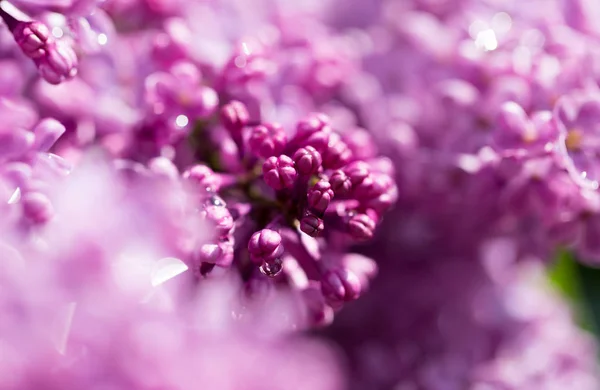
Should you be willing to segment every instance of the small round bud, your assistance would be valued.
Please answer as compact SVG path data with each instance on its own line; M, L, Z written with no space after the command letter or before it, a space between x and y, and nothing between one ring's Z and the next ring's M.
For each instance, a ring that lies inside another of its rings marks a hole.
M329 182L325 180L319 180L308 192L308 204L311 210L318 214L324 213L329 205L334 196L334 193Z
M33 130L35 137L35 141L33 147L39 151L43 152L47 152L62 135L66 130L64 125L58 121L51 118L47 118L42 120L37 124Z
M233 135L239 134L249 121L249 113L246 105L238 101L233 100L222 107L220 114L222 123L225 128Z
M203 191L218 191L221 185L221 182L219 178L214 172L214 171L205 165L199 164L188 168L182 175L183 179L189 182L194 186Z
M352 157L352 153L346 144L336 132L329 135L326 147L322 151L324 169L337 169L342 167L348 163Z
M344 171L340 170L335 170L332 174L329 180L331 187L334 192L336 196L342 196L347 194L351 191L352 187L352 182L350 178Z
M311 213L309 213L303 217L300 222L300 230L310 236L315 237L319 235L324 229L324 224L322 219Z
M310 146L306 146L297 150L294 154L293 158L295 163L296 168L299 174L306 176L312 175L318 173L321 167L322 163L322 159L321 155L314 147Z
M159 176L170 179L179 179L179 173L177 167L170 160L165 157L157 157L152 159L148 163L148 167L151 172Z
M46 44L46 55L38 58L34 60L38 68L40 75L48 82L52 84L59 84L74 77L77 73L78 59L72 47L62 42L55 42Z
M50 31L46 25L38 21L33 21L31 22L17 22L16 26L13 31L13 35L15 40L25 55L32 59L40 58L46 54L46 43L51 40Z
M366 162L362 161L356 161L343 168L344 173L348 176L352 184L352 187L355 187L359 185L369 176L370 172L370 167Z
M366 214L356 214L349 219L348 224L348 231L350 235L354 238L359 241L364 241L372 238L373 237L377 222L373 217Z
M270 229L263 229L254 233L248 243L248 252L252 261L257 264L261 264L266 261L271 261L280 257L283 253L282 236L277 232Z
M360 280L356 274L349 270L343 269L328 270L323 276L321 282L321 286L323 294L328 300L337 301L351 301L356 299L360 296L361 290L361 284Z
M263 165L263 174L265 183L275 190L280 190L293 187L298 174L294 166L293 160L287 156L283 155L278 157L271 157L267 159Z
M54 211L50 199L44 194L36 192L31 192L22 196L21 201L23 209L23 215L29 220L34 223L44 223L48 221L52 218Z
M258 157L266 158L281 154L283 151L287 142L287 137L283 129L277 124L268 124L266 125L260 125L253 128L248 142L252 152Z
M205 207L205 211L207 219L213 223L216 230L217 236L226 236L231 233L234 226L234 222L229 210L225 207L218 205L209 204Z

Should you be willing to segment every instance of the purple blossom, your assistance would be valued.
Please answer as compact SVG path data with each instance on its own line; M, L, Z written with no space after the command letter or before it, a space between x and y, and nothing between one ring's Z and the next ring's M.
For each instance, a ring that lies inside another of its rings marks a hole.
M542 268L564 247L592 265L600 261L600 196L598 192L598 29L593 22L599 8L590 1L533 0L529 2L398 0L255 1L79 0L3 0L0 14L7 28L0 32L0 284L0 344L0 387L10 389L69 388L96 389L279 388L336 390L341 388L410 390L599 388L595 343L575 325L565 305L545 285ZM306 336L302 330L321 326L318 336Z
M312 175L317 173L321 167L322 163L322 158L320 153L316 149L311 146L300 148L295 152L293 157L295 164L297 170L299 174L304 175Z
M0 15L10 30L17 44L25 55L34 61L41 76L47 81L52 84L58 84L66 80L73 78L77 73L77 57L74 51L67 43L55 40L47 26L38 21L29 22L20 20L16 18L2 8L0 8Z
M267 158L281 154L282 153L287 141L285 133L282 127L278 124L268 124L264 125L260 125L255 127L251 130L248 142L250 150L258 157Z
M267 184L275 190L281 190L285 188L290 188L293 186L297 176L297 172L294 166L293 160L287 156L284 155L279 157L269 157L265 162L262 168L265 182Z

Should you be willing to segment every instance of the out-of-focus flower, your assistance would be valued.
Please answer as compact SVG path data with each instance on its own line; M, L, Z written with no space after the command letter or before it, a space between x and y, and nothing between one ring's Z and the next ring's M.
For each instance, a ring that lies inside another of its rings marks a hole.
M156 176L134 181L121 175L104 159L87 159L49 192L57 217L36 230L35 237L15 236L10 226L2 225L2 261L0 305L6 313L0 321L2 340L2 387L8 389L61 388L73 386L94 389L109 385L113 388L189 387L198 386L225 389L276 387L282 388L341 389L342 385L332 352L315 341L291 339L289 333L304 323L302 307L294 297L274 290L262 303L252 303L243 298L241 287L235 279L227 278L205 283L200 289L193 288L190 272L182 260L166 256L177 247L178 231L191 223L197 236L207 234L203 225L193 222L199 215L181 212L186 203L183 190ZM264 364L278 369L264 371ZM16 207L26 199L21 199L11 206Z
M579 389L596 389L600 379L591 337L573 324L569 310L547 283L541 266L537 262L514 263L515 245L509 241L498 241L487 245L483 252L482 265L473 259L436 258L431 261L407 261L402 267L390 260L381 267L381 275L372 291L337 317L338 322L329 330L331 337L338 340L351 358L352 389L485 389L489 388L524 389L553 389L557 386L575 386Z

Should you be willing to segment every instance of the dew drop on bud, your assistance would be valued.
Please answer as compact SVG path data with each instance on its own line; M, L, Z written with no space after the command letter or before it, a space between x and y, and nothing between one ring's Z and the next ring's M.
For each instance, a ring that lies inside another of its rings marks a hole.
M209 199L209 203L214 206L220 207L224 207L225 206L225 202L222 198L217 195L212 195Z
M276 277L282 270L282 263L280 259L275 259L275 260L267 262L263 262L263 263L259 268L262 273L267 276L273 278L271 277Z

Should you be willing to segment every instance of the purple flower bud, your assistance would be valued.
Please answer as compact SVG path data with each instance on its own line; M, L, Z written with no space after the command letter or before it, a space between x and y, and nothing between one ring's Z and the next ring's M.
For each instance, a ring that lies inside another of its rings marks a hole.
M506 143L518 141L525 142L531 142L535 140L537 135L537 132L534 126L530 121L524 109L515 102L506 102L501 107L498 115L499 133L496 137L499 143Z
M183 173L182 177L191 183L195 186L203 191L218 191L221 185L221 182L218 176L208 167L202 164L198 164L188 169Z
M386 211L397 201L398 197L398 190L397 186L393 185L383 193L374 198L370 199L364 204L366 208L373 209L377 214L382 215Z
M179 179L179 173L177 167L170 160L165 157L157 157L152 159L148 163L148 167L151 172L159 176L170 179Z
M215 224L216 233L220 236L225 236L231 233L232 228L233 230L234 223L233 219L228 209L220 205L209 204L205 208L206 218Z
M308 192L308 204L311 210L312 211L318 214L323 214L326 210L334 196L334 192L331 188L331 186L329 182L325 180L319 180Z
M328 300L337 301L351 301L356 299L360 296L361 290L361 282L357 275L351 271L344 269L328 270L323 276L321 282L321 286L323 294Z
M354 158L364 160L372 158L377 155L377 148L371 134L365 130L360 128L355 128L341 134L343 140L350 150Z
M300 221L300 227L301 231L312 237L318 236L324 229L324 224L322 219L311 213L307 213Z
M291 144L298 146L313 146L316 150L320 152L324 151L328 144L330 135L332 131L329 125L329 118L323 114L312 114L310 117L299 122L297 126L297 131L291 142Z
M34 223L44 223L50 220L54 214L54 210L50 201L46 195L36 192L31 192L22 196L21 200L23 208L23 215L29 220Z
M394 180L389 176L385 174L377 173L371 173L357 186L355 188L353 193L356 198L360 200L369 200L377 197L385 193L395 185Z
M344 171L340 170L335 170L332 174L329 180L331 187L334 192L336 196L342 196L348 194L352 188L352 182L350 178Z
M38 68L40 75L48 82L55 85L72 78L77 74L77 68L78 62L77 57L72 47L62 42L49 42L46 46L46 55L34 60Z
M302 146L311 146L313 147L323 155L327 150L329 146L330 140L332 133L330 127L326 127L321 131L316 132L306 137L300 144Z
M321 167L322 163L322 159L321 155L314 147L310 146L306 146L297 150L294 154L293 158L295 163L296 168L299 174L307 176L312 175L317 173Z
M25 185L27 181L31 178L33 171L31 166L25 163L21 162L13 162L15 163L10 163L3 166L1 175L3 180L4 179L10 180L12 184L18 187Z
M348 163L352 157L352 153L346 144L337 133L331 133L329 135L327 144L322 153L323 159L323 166L327 169L337 169L342 167Z
M66 130L64 125L58 121L54 119L50 118L46 118L39 122L33 130L33 132L35 135L35 141L33 147L37 150L43 152L47 152L58 139Z
M32 59L40 58L46 55L47 45L52 39L50 32L47 26L41 22L37 21L27 22L18 22L17 20L15 27L12 31L15 40L25 55Z
M393 177L396 175L395 166L391 159L387 157L380 157L372 159L368 160L369 170L372 172L387 174L388 176Z
M324 127L329 125L330 119L327 115L320 113L312 113L306 118L298 122L296 132L297 130L298 135L305 136L321 131Z
M156 35L153 40L152 45L152 56L154 60L166 66L172 65L173 62L185 59L188 54L189 47L193 39L193 35L186 23L184 19L174 18L168 18L164 24L164 32Z
M330 324L333 320L334 314L332 308L325 302L322 291L317 282L309 283L309 285L306 289L302 290L302 294L301 296L306 305L308 319L310 323L316 326L325 326Z
M18 157L29 150L33 145L35 140L33 133L25 130L15 129L15 130L4 132L0 130L0 159L5 158L13 158Z
M256 156L264 158L268 158L282 153L287 141L286 135L282 127L277 124L268 124L266 125L260 125L253 128L248 142L251 149Z
M249 120L249 113L246 105L238 101L233 100L235 101L231 101L222 107L221 112L221 121L224 127L233 135L237 135L241 132L243 127L246 126Z
M278 157L271 157L267 159L263 165L263 174L265 183L275 190L280 190L293 187L295 181L298 175L297 171L294 167L294 162L290 157L283 155Z
M279 258L283 253L282 236L277 232L270 229L263 229L253 234L248 243L248 252L252 261L257 264L261 264L266 261L272 261Z
M349 219L348 224L348 231L351 236L355 239L359 241L364 241L372 238L376 227L378 217L373 213L368 213L371 215L365 214L358 214L354 215Z
M40 75L47 81L52 84L58 84L75 76L77 72L77 57L72 47L63 42L57 41L53 38L47 26L38 21L30 21L26 22L18 20L4 10L0 10L0 15L11 31L16 42L24 54L33 60L38 68Z
M357 161L350 164L343 168L344 173L348 176L352 184L352 187L355 187L359 185L369 176L370 172L370 167L366 162L362 161Z
M228 242L222 243L213 243L201 245L200 247L194 255L196 264L207 263L224 267L229 267L233 260L233 255L234 253L232 244Z

